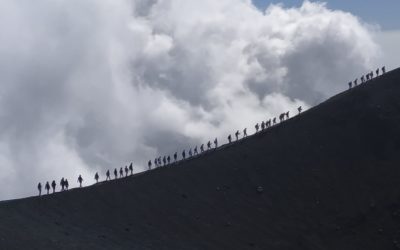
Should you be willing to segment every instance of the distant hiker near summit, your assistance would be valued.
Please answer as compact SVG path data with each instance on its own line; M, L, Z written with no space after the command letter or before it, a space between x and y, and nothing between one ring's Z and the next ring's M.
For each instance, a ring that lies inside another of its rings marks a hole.
M108 171L107 169L106 176L106 181L111 180L110 173L109 169Z
M56 184L55 180L53 180L51 185L53 192L54 193L55 193L56 185Z
M98 173L96 171L94 178L96 181L96 183L98 183L99 177Z
M118 172L116 168L114 169L114 173L115 181L118 177Z
M81 188L82 186L83 179L80 174L77 181L79 184Z
M50 186L49 182L47 181L45 185L45 189L47 190L47 196L49 194Z
M41 196L42 186L43 185L39 182L37 187L39 192L39 196Z

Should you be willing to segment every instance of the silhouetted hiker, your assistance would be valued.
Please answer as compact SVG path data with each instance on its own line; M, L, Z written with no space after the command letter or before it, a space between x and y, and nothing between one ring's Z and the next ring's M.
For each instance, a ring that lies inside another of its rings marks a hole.
M299 115L302 111L302 106L299 106L298 109L298 110Z
M159 165L161 167L162 165L161 161L161 157L158 157L157 159L158 163L158 167Z
M372 70L370 73L370 79L373 79L374 75Z
M123 171L122 166L119 171L120 176L119 174L120 178L124 177L123 176Z
M349 89L353 88L352 87L352 82L349 82L348 85L349 85Z
M277 124L276 123L276 117L274 117L273 120L273 125Z
M62 191L64 191L64 178L62 178L60 182L61 190Z
M246 127L243 131L243 138L247 137L247 129Z
M185 150L183 150L182 153L182 158L185 159L186 155Z
M194 155L197 155L198 153L197 144L196 147L194 149Z
M209 140L207 143L207 149L210 150L211 148L211 142Z
M271 119L270 119L266 122L267 128L271 127Z
M106 181L111 180L110 176L110 172L111 171L107 170L106 175Z
M133 165L134 164L130 163L129 168L131 175L133 175Z
M259 130L259 125L258 122L255 126L256 132L257 134Z
M54 193L55 193L56 185L56 183L54 179L51 184L51 185L53 192Z
M50 186L49 182L47 181L45 185L45 189L47 190L47 194L49 194Z
M167 161L166 156L163 157L163 163L165 167L167 163Z
M156 157L154 160L154 164L157 169L158 166L158 159Z
M64 182L65 188L65 190L68 190L69 184L67 179L66 178Z
M118 177L118 172L116 168L114 170L114 174L116 180Z
M358 84L357 85L358 79L355 79L354 82L354 86L357 86Z
M170 156L168 154L167 160L168 166L170 164L170 160L171 160Z
M386 72L385 66L383 66L382 69L382 74L385 74Z
M365 75L361 76L361 82L364 83L365 81L364 76Z
M43 185L39 182L37 187L39 192L39 196L41 196L42 186Z
M379 69L380 71L379 67L376 71L376 75L378 78L379 74Z
M150 159L148 162L148 169L151 170L151 166L152 164Z
M263 131L265 128L265 124L264 120L261 124L261 130Z
M214 141L215 148L219 147L218 146L218 141L216 137Z
M128 166L125 166L124 171L125 169L125 177L129 176L128 175L128 171L129 172Z
M177 160L177 152L175 152L174 155L174 162L178 161Z
M191 147L189 151L189 156L192 157L193 156Z
M288 118L289 120L289 112L288 110L285 114L287 120Z
M79 175L78 180L80 187L82 187L83 177L82 179L81 175Z
M279 117L280 121L281 123L284 119L284 115L285 115L283 112L282 115L281 113Z
M240 133L238 129L235 134L236 140L237 141L238 141Z
M98 173L96 171L94 178L96 181L96 183L98 183L99 177Z
M370 79L370 74L368 72L366 75L366 80L369 81Z
M201 144L200 149L202 154L204 151L204 144Z

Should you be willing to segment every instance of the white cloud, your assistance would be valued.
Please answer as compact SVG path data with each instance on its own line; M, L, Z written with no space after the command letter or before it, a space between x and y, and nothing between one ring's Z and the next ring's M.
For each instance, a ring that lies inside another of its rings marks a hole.
M142 170L148 160L160 154L169 154L218 136L222 142L230 132L247 127L252 130L255 123L288 110L294 112L298 105L312 105L345 88L348 80L374 66L380 51L371 34L376 30L362 23L351 14L327 9L323 4L306 2L299 8L286 9L277 5L270 6L264 13L255 8L249 0L211 0L197 1L179 0L85 1L63 0L55 1L43 0L32 2L21 0L5 0L0 3L0 155L1 182L6 184L0 192L0 198L17 197L34 193L37 182L67 176L73 183L78 173L83 173L88 182L94 171L120 167L132 159L136 164L136 171Z

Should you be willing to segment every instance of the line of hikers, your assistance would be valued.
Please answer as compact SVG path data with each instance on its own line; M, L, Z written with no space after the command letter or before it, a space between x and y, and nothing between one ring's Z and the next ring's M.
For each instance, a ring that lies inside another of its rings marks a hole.
M55 180L53 180L50 185L49 181L47 181L44 187L47 192L48 195L50 191L51 188L54 194L56 190L56 184ZM61 191L65 191L68 190L69 186L68 180L63 178L62 178L60 182L61 190ZM37 187L39 192L39 196L41 195L42 189L42 184L39 182ZM82 178L81 176L78 177Z
M360 77L361 84L373 79L374 75L374 72L372 71ZM381 69L380 68L376 69L375 74L376 72L376 77L378 77L380 73L380 70L382 75L386 73L386 69L384 65ZM358 80L359 80L358 78L348 83L349 89L350 89L354 86L355 88L358 84Z
M173 162L170 155L161 157L161 156L155 158L153 162L150 159L148 162L148 170L151 170L153 166L156 168L158 167L167 166L173 163L177 163L178 161L178 152L173 153ZM212 144L209 140L206 145L207 145L207 149L204 148L204 144L201 144L200 148L200 152L198 152L198 146L195 146L193 151L191 147L188 151L188 158L186 154L186 150L182 150L182 156L181 160L185 160L199 155L207 151L212 149ZM276 117L265 122L264 120L261 124L261 130L269 128L278 123ZM280 123L288 119L289 119L289 111L279 115ZM214 149L218 149L218 140L216 137L214 140ZM243 138L247 138L247 128L243 128ZM239 139L240 133L238 129L235 134L236 140L237 142ZM260 126L258 123L255 125L256 133L259 133ZM232 137L230 133L227 138L230 145L232 142ZM299 115L302 111L302 106L299 106L297 110Z

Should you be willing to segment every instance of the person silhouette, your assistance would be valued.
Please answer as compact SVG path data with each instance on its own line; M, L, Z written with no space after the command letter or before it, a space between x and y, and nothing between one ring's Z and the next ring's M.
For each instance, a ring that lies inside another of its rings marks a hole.
M271 127L271 119L269 119L266 123L267 128Z
M120 173L119 177L122 178L123 176L123 168L121 167L120 166L119 175Z
M77 181L79 184L81 188L82 186L83 179L80 174Z
M370 73L370 79L373 79L374 75L372 70Z
M281 123L284 119L284 115L286 114L283 113L281 115L280 113L279 119Z
M204 144L201 144L200 149L202 154L204 151Z
M258 123L255 125L256 133L260 132L259 131L259 127L260 127Z
M96 183L98 183L99 177L98 173L96 171L94 178L96 181Z
M285 114L287 120L288 118L289 120L289 112L288 110Z
M61 190L62 191L64 191L64 178L62 178L60 182Z
M114 170L114 174L116 180L118 177L118 172L116 168Z
M376 71L376 75L378 78L379 74L379 69L380 71L379 67Z
M158 167L159 165L161 168L162 165L161 160L161 156L157 158L158 163Z
M125 166L124 171L125 169L125 177L129 176L128 175L128 171L129 172L128 166Z
M218 146L218 141L216 137L214 141L215 148L219 147Z
M133 175L133 163L130 163L129 168L131 175Z
M150 159L148 162L148 169L151 170L152 163Z
M228 141L230 145L232 139L230 133L228 136Z
M350 82L348 84L350 90L352 87L352 82Z
M183 150L182 153L182 159L184 160L186 155L185 150Z
M239 139L239 137L240 133L238 129L235 134L236 140L237 142Z
M381 70L382 70L382 74L385 74L386 73L386 69L384 65Z
M50 186L49 182L47 181L45 185L45 189L47 190L47 196L49 194Z
M357 86L358 84L357 85L358 79L355 79L354 82L354 86Z
M243 138L247 137L247 129L246 127L243 131Z
M166 166L167 162L166 156L164 156L162 160L163 161L163 165Z
M370 74L368 73L364 76L366 76L366 81L369 81L370 79Z
M56 185L56 183L54 179L51 184L51 185L53 192L54 193L55 193Z
M69 184L67 179L66 178L64 182L65 188L65 190L68 190Z
M191 147L189 151L190 152L188 152L190 157L194 156L193 155Z
M211 148L211 142L209 140L207 143L207 150L210 150Z
M264 120L261 124L261 130L262 132L265 128L265 124Z
M198 153L197 144L194 149L194 155L198 155Z
M274 117L273 120L273 125L277 124L276 123L276 117Z
M174 155L174 162L178 161L177 160L177 152L175 152Z
M302 106L299 106L298 109L298 113L299 115L302 111Z
M39 192L39 196L41 196L42 186L43 185L39 182L37 186Z
M158 166L158 159L156 157L154 160L154 164L157 169Z
M170 155L168 155L167 160L168 166L170 163L170 159L171 161Z
M106 181L111 180L110 176L110 172L111 171L107 170L106 175Z

